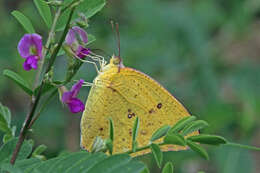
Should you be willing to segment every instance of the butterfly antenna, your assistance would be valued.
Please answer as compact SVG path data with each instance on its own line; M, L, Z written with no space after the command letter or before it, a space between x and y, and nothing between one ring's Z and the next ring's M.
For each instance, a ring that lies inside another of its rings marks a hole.
M115 23L116 27L114 25L114 21L113 20L109 21L111 22L112 30L114 32L116 36L117 45L118 49L118 57L121 58L120 55L120 38L119 29L119 25L117 22L116 25Z
M119 29L119 25L120 24L116 23L116 28L114 28L114 23L111 19L111 24L113 32L115 32L116 37L117 41L118 52L118 56L117 57L119 61L118 64L118 72L120 72L120 70L123 66L121 57L120 56L120 38Z
M116 31L117 37L118 51L118 56L121 60L120 53L120 36L119 29L119 25L120 24L116 23Z

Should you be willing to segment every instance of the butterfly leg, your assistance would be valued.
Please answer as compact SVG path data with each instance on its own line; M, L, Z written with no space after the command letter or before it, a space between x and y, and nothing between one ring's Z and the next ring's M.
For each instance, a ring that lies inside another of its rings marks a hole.
M101 72L103 68L103 67L108 63L106 62L104 57L96 54L93 52L90 53L94 56L93 59L94 60L98 61L101 68Z
M100 73L100 72L98 68L96 63L91 61L85 60L78 58L79 60L85 63L88 63L93 64L98 74Z

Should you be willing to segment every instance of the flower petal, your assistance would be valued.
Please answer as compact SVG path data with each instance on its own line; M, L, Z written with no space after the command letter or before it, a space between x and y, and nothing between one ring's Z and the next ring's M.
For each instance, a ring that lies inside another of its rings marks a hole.
M34 47L35 46L37 51L37 55L41 58L42 58L42 37L40 35L33 33L35 34L31 34L31 38L33 43L34 43Z
M30 48L34 45L37 51L37 54L35 54L41 58L42 56L42 40L40 35L36 34L25 34L21 39L18 44L18 51L21 56L21 57L26 58L33 54L30 52Z
M72 30L77 34L78 34L81 40L82 41L86 44L88 41L87 34L85 30L77 26L73 26L75 27L72 27Z
M66 93L65 91L62 95L62 101L63 103L67 103L71 100L72 96L72 92L68 91Z
M30 56L30 46L32 45L31 38L31 34L25 34L21 39L18 44L18 51L21 57L26 58L29 56Z
M71 29L70 28L66 36L65 41L67 44L71 46L73 43L74 42L76 41L75 34L73 30Z
M89 53L90 55L90 49L89 48L85 48L80 45L79 44L78 50L77 48L76 54L79 58L83 58L87 56Z
M72 96L72 98L76 98L76 96L77 96L79 92L81 87L82 87L82 85L84 82L84 80L80 79L77 83L72 86L71 90Z
M80 99L76 98L72 98L68 104L68 106L70 110L72 113L76 113L84 111L85 107L85 106Z
M31 70L33 67L33 69L37 69L38 65L38 61L36 56L28 56L30 57L26 58L26 60L23 65L24 69L27 71Z

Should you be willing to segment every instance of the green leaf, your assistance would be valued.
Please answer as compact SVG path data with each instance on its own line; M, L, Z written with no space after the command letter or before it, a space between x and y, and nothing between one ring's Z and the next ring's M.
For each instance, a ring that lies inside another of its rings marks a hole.
M10 126L11 120L11 114L9 109L5 106L3 106L0 102L0 130L6 133L10 136L12 136L12 131Z
M152 136L150 140L152 142L166 135L168 131L170 128L170 126L169 125L165 125L155 131Z
M105 144L106 142L106 146L108 150L110 155L112 155L113 151L113 143L111 139L107 139L109 140L106 140Z
M81 17L76 14L80 14L82 13L87 17L85 18L89 18L93 16L98 12L105 6L106 2L105 0L84 0L84 1L80 3L75 12L72 18L72 20ZM60 31L64 29L67 19L69 15L70 9L68 9L63 12L58 21L57 24L56 30L58 30ZM74 0L64 0L64 3L65 5L70 3Z
M40 145L33 151L32 156L34 156L39 155L47 149L47 146L46 146L42 144Z
M7 77L12 80L19 86L28 94L31 95L33 94L33 92L30 88L29 85L21 76L14 72L10 70L7 69L3 71L3 74Z
M142 173L150 173L149 169L146 167L143 171L139 172Z
M6 133L3 138L3 143L7 143L7 142L15 137L16 126L12 126L14 127L8 127L9 129ZM1 127L1 123L0 125Z
M167 162L163 168L162 173L173 173L173 166L171 162Z
M38 165L38 164L42 163L42 160L41 160L37 158L32 158L28 159L18 160L15 162L15 167L16 167L22 170L23 172L23 173L27 172L25 173L30 173L32 169Z
M21 169L18 168L13 165L12 165L9 163L3 163L5 164L1 164L0 167L1 172L5 172L16 173L23 173Z
M129 173L134 172L132 173L138 172L136 173L141 172L147 168L143 165L143 163L132 160L130 156L123 154L121 155L112 155L112 156L107 158L101 162L98 162L100 163L94 165L90 170L86 171L88 173L98 173L102 172L111 173Z
M216 145L225 144L227 143L227 140L223 137L215 135L201 134L200 135L192 136L187 138L187 139L192 141L194 142L198 142L202 144Z
M8 107L5 106L0 103L0 121L4 121L8 126L9 127L10 127L11 119L11 113ZM4 120L1 120L2 119Z
M169 131L169 133L177 133L183 129L186 125L195 120L196 120L196 117L194 116L190 116L186 117L180 120L174 125L173 126Z
M5 123L0 120L0 130L8 134L12 133L11 132L10 128L8 127L6 123Z
M161 166L163 159L163 154L161 150L160 149L159 145L155 144L151 144L150 147L153 155L159 168L161 168Z
M182 131L181 133L183 136L187 136L186 135L198 130L199 130L208 126L208 123L205 121L201 120L197 120L197 121L192 122L185 127Z
M136 141L138 133L139 125L139 119L140 118L136 117L132 131L133 131L132 140L132 149L135 153L135 150L137 146L137 141Z
M15 138L8 141L8 142L1 146L0 151L0 163L5 161L9 161L11 158L13 152L15 148L16 144L18 140L18 138ZM32 145L26 140L23 144L18 155L17 160L19 160L27 158L31 153L32 149Z
M167 144L171 144L176 145L185 146L186 144L185 140L183 136L179 134L176 134L168 133L164 139L164 143Z
M109 123L110 127L109 125L110 129L110 135L109 133L111 141L115 140L114 139L114 126L112 118L109 118Z
M4 144L8 142L9 140L13 139L13 136L8 133L4 135L3 138L3 142ZM1 123L0 125L1 127Z
M205 159L208 160L209 160L209 157L207 152L204 148L197 144L189 140L187 140L187 144L192 150L196 152Z
M76 173L80 172L89 173L99 173L103 172L110 173L142 173L147 167L142 163L132 159L130 156L124 154L120 154L109 156L103 153L96 153L92 154L84 151L80 151L82 152L71 153L53 158L46 161L40 161L29 159L25 162L19 161L15 164L18 168L22 169L23 172L34 173L57 172L71 173L70 172Z
M51 28L52 20L51 10L50 9L47 3L45 2L47 1L41 0L34 0L34 3L37 8L37 9L39 12L44 21L48 28Z
M11 14L14 16L23 27L27 33L35 33L34 27L33 26L29 19L20 12L16 10L14 10Z

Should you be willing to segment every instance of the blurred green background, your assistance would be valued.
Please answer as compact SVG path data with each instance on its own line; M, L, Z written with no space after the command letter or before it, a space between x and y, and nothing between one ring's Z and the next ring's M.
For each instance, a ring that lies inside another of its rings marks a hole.
M121 53L126 66L132 67L144 72L159 82L181 101L191 113L209 122L210 126L202 132L219 134L232 141L251 145L260 146L260 40L260 0L254 0L159 0L132 0L126 1L110 0L102 11L90 19L90 27L86 30L97 37L97 41L90 47L102 49L110 55L116 52L116 47L115 37L110 25L110 18L120 23L121 47ZM47 30L34 5L31 0L0 0L0 101L11 109L13 123L20 129L29 105L29 97L13 83L2 75L2 71L7 68L16 71L32 84L36 71L25 72L22 68L23 59L17 54L17 43L24 33L23 29L11 15L11 11L18 9L31 19L38 33L46 40ZM256 173L260 168L260 156L258 152L229 147L209 147L211 161L205 161L191 151L165 153L165 158L172 158L177 172L190 173L201 171L217 173ZM79 139L80 133L79 124L81 115L72 115L67 108L62 106L57 96L41 116L34 126L30 137L35 139L36 144L44 144L49 147L45 153L47 157L53 157L64 151L79 151ZM84 65L75 79L82 78L91 82L96 75L94 67L90 65ZM63 78L65 58L61 56L57 58L55 75L56 79ZM151 156L147 155L137 159L144 160L155 173L159 171ZM90 88L84 88L81 92L82 99L86 100Z

